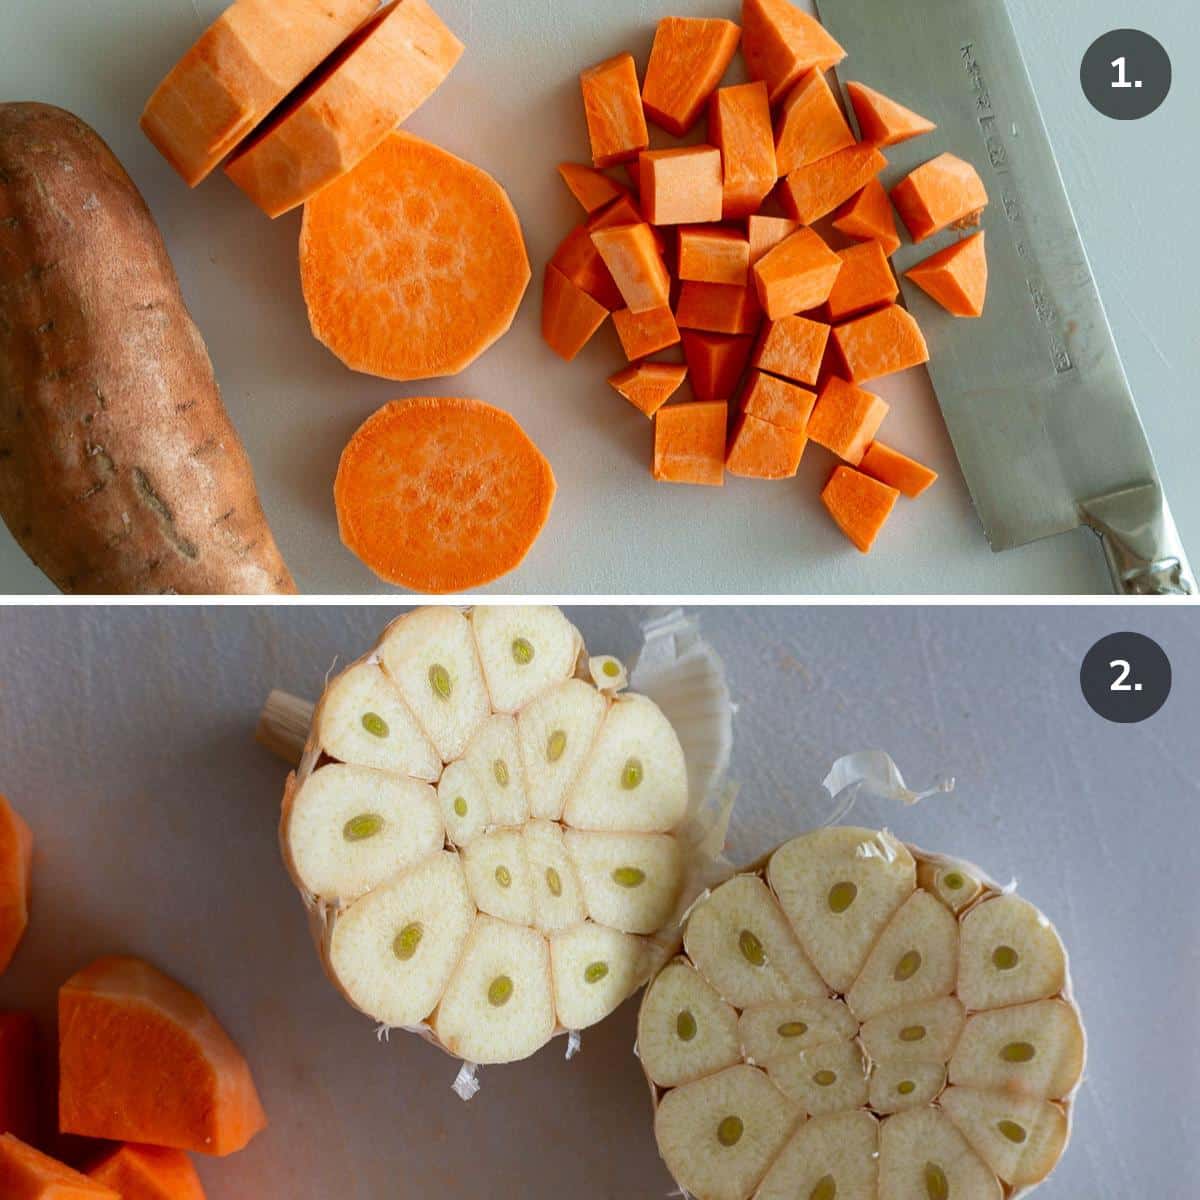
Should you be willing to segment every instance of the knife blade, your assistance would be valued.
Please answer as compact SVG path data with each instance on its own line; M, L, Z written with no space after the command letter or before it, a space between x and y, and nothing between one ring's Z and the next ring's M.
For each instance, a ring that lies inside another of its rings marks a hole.
M889 148L883 181L889 189L918 165L948 150L979 168L991 200L982 218L990 274L985 314L978 320L955 319L904 277L902 272L961 235L952 229L916 247L907 243L893 256L906 302L931 341L929 373L975 506L993 550L1002 551L1087 524L1101 537L1116 590L1126 593L1195 593L1196 584L1166 502L1153 457L1100 298L1004 0L922 0L917 6L898 6L894 0L816 0L821 20L849 54L837 74L869 84L938 124L935 132Z

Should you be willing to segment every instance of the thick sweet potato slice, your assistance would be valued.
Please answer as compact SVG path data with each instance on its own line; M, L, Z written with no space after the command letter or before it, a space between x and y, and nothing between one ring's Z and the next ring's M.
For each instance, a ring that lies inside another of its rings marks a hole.
M820 496L822 501L839 528L862 553L868 553L891 513L899 496L898 491L845 465L838 465Z
M723 217L727 220L749 216L757 212L763 201L774 187L779 175L766 85L760 81L719 89L714 95L710 104L709 135L721 152L723 175Z
M730 474L748 478L776 480L795 477L808 439L802 431L771 423L750 414L743 414L736 427L726 460L726 468Z
M662 128L677 136L687 133L695 123L709 97L721 80L736 51L740 35L740 28L729 20L667 16L657 26L641 94L646 115Z
M899 289L883 248L878 241L867 241L837 252L843 263L827 302L827 310L830 321L836 322L879 306L893 302L897 297Z
M824 71L834 66L845 57L845 51L814 17L784 0L743 0L742 19L743 30L742 51L751 78L764 80L768 85L771 103L778 102L801 75L815 68Z
M634 313L627 309L619 309L613 313L614 324L625 355L632 362L680 342L680 334L674 315L669 306L664 306L641 313Z
M160 84L146 104L140 124L149 139L190 186L196 186L296 87L373 13L378 0L235 0L206 30Z
M558 172L569 190L589 215L623 196L628 196L628 189L601 171L582 164L563 162L558 165Z
M22 939L28 924L31 893L31 878L33 838L30 828L4 797L0 795L0 975L6 970Z
M907 276L954 316L976 318L982 315L986 298L988 273L983 230L934 254L906 272Z
M634 159L649 146L649 135L639 88L636 67L632 55L625 52L581 72L580 81L594 167L601 168Z
M858 465L889 410L889 405L878 396L832 376L820 392L807 427L808 437L853 465Z
M833 340L851 381L863 382L929 361L929 350L916 320L903 308L893 304L833 328Z
M123 1200L119 1193L34 1149L10 1134L5 1134L0 1137L0 1195L6 1200Z
M857 144L795 170L786 177L781 185L780 200L789 216L808 225L831 212L844 201L863 188L886 166L886 159L875 146Z
M454 374L464 369L509 329L530 279L530 267L516 212L501 186L481 169L412 134L392 133L365 161L306 205L300 240L301 281L314 335L352 369L396 380L414 380Z
M792 314L770 323L765 330L757 348L753 362L755 367L762 371L804 384L813 384L817 382L830 333L829 325Z
M896 231L895 218L886 190L878 179L872 179L860 192L845 203L835 216L832 226L850 237L878 241L889 258L902 243Z
M879 92L857 82L847 82L846 87L859 124L861 140L884 147L893 145L935 130L937 125Z
M753 274L760 302L768 317L772 320L816 308L828 299L841 267L841 260L814 230L802 227L770 251L753 266Z
M609 378L608 383L632 405L649 417L653 417L658 410L681 387L688 370L683 364L643 362L634 364Z
M25 1012L0 1012L0 1134L11 1134L30 1145L38 1141L37 1030L32 1014Z
M655 416L655 431L653 473L655 480L711 486L722 486L724 482L725 453L728 405L724 400L671 405L660 409Z
M854 145L855 138L822 70L812 70L800 78L788 94L780 111L775 130L777 168L780 176Z
M319 71L246 141L226 166L226 173L271 218L295 208L359 164L432 95L456 63L465 48L424 0L392 0L323 64Z
M680 328L735 335L756 334L762 318L762 313L754 287L686 281L682 285L675 315Z
M977 171L973 165L950 153L944 153L919 167L892 189L891 199L915 242L919 243L950 226L965 228L977 224L988 201L986 189Z
M866 451L859 465L861 471L911 498L917 497L935 482L938 477L936 472L911 458L878 441L873 441Z
M123 1200L205 1200L205 1194L196 1170L187 1154L180 1150L138 1145L127 1143L116 1148L87 1171L88 1177L116 1191Z
M608 315L608 310L549 262L546 268L544 282L542 320L542 335L547 344L564 360L571 361L601 326Z
M696 398L701 401L728 400L734 395L753 346L753 338L748 336L734 336L708 332L683 330L681 334L691 387Z

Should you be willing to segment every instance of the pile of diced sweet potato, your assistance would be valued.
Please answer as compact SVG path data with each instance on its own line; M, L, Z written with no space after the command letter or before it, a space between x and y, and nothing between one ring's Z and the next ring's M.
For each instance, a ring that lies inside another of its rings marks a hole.
M914 318L900 305L890 257L900 245L893 205L914 242L977 224L988 198L976 168L949 152L930 159L887 193L878 177L887 163L881 149L929 132L936 126L899 103L857 82L845 85L858 127L857 138L826 74L845 54L816 19L784 0L744 0L741 26L724 19L666 17L659 23L642 86L631 54L616 56L581 73L593 166L561 163L559 174L588 215L563 241L545 269L543 337L562 358L572 359L610 315L630 365L610 378L613 388L654 421L653 475L661 481L722 485L726 473L763 480L793 477L809 440L838 457L821 499L834 519L859 550L868 551L901 494L919 496L937 474L875 438L889 406L862 384L928 361L927 344ZM981 231L948 246L909 271L907 276L955 316L980 317L988 279ZM690 134L707 110L707 142L652 149L647 120L679 138ZM740 43L751 83L719 87ZM649 358L681 343L683 362ZM667 404L687 379L694 399Z

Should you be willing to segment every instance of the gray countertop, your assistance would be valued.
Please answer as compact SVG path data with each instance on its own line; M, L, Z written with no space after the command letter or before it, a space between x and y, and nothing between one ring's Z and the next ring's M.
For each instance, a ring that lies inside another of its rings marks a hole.
M339 454L354 429L382 403L399 395L474 394L512 411L551 459L561 487L551 521L525 565L491 589L510 594L1085 593L1109 590L1099 549L1083 531L996 557L989 552L922 369L883 381L878 388L893 404L886 437L942 472L942 481L918 503L902 505L871 558L862 558L831 525L817 497L831 463L816 447L806 456L798 481L773 485L732 479L723 490L657 485L649 478L650 425L604 383L624 362L611 331L605 329L573 364L560 363L539 340L541 266L579 214L554 173L555 162L587 154L576 73L600 58L629 48L644 66L656 20L667 12L737 16L735 0L438 0L437 7L468 48L448 82L408 126L490 169L510 191L523 222L535 278L512 333L456 379L399 386L349 372L309 335L296 269L297 212L270 223L221 175L190 193L142 137L136 119L159 78L223 6L223 0L11 0L0 7L5 98L42 99L72 109L94 125L124 161L160 222L194 315L207 340L228 406L250 452L268 515L303 591L331 594L387 591L338 541L330 490ZM1191 7L1176 0L1145 0L1133 12L1124 0L1009 0L1100 288L1185 542L1200 557L1200 475L1194 469L1200 261L1184 215L1193 209L1198 174L1178 135L1200 108L1198 75L1182 68L1195 40ZM1139 122L1112 122L1090 109L1078 84L1079 60L1096 35L1132 22L1157 35L1175 57L1175 89L1159 112ZM44 592L49 585L0 528L0 592ZM920 20L920 0L898 0L896 20Z
M0 789L28 816L37 836L34 916L28 939L0 985L0 1006L38 1009L49 1036L56 986L97 954L128 951L151 959L205 996L249 1056L273 1124L245 1153L201 1166L212 1200L286 1196L293 1200L382 1200L393 1197L576 1197L580 1200L666 1196L671 1182L656 1160L646 1088L633 1055L635 1002L583 1037L583 1054L566 1064L561 1040L517 1067L485 1069L481 1094L465 1106L448 1090L456 1065L434 1048L401 1033L379 1046L370 1022L351 1010L324 979L308 937L303 911L279 861L275 832L284 768L252 742L257 709L272 685L315 697L330 663L361 654L391 613L381 609L16 609L0 610ZM1037 1194L1047 1200L1191 1196L1200 1166L1192 1116L1200 1105L1200 903L1194 883L1200 831L1200 750L1196 737L1200 628L1190 612L1168 609L710 608L702 625L727 664L737 707L733 772L741 787L732 851L743 862L803 826L796 799L811 795L836 755L868 746L890 750L914 786L948 771L958 789L908 810L864 806L854 819L889 824L901 837L974 860L1000 879L1017 878L1024 894L1059 924L1092 1040L1088 1076L1078 1103L1075 1138L1057 1175ZM1082 655L1098 637L1125 628L1155 636L1173 661L1176 690L1161 713L1138 727L1105 724L1083 703L1076 680ZM573 610L591 648L629 656L639 645L636 609Z

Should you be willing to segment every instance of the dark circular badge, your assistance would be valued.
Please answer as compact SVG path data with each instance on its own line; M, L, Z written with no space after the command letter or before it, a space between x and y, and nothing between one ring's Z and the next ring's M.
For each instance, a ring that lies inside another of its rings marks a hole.
M1083 57L1080 70L1081 86L1090 104L1102 114L1115 120L1136 120L1151 114L1163 103L1171 87L1172 71L1170 59L1163 45L1149 34L1135 29L1118 29L1104 34L1091 45Z
M1153 639L1135 632L1119 632L1104 637L1094 644L1085 656L1080 669L1080 686L1087 703L1099 715L1110 722L1135 723L1143 721L1157 713L1169 696L1172 683L1171 665L1164 651Z

